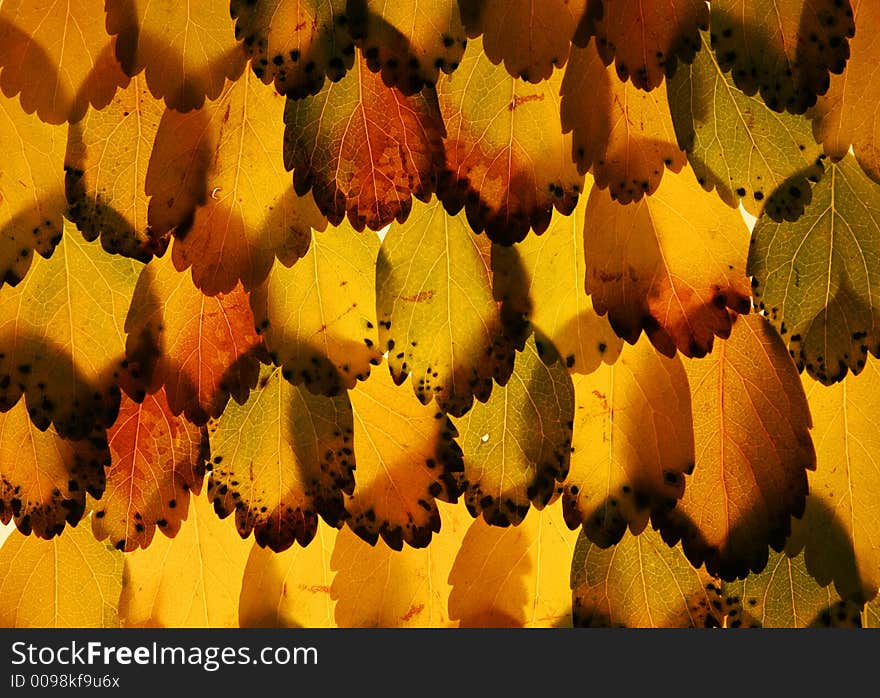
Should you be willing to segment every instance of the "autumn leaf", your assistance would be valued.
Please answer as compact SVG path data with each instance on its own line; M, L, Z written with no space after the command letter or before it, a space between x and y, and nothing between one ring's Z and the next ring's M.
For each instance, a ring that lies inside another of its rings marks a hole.
M495 64L502 62L511 76L535 83L548 79L556 68L563 67L568 57L569 43L586 8L588 0L544 0L537 4L530 0L459 0L458 5L469 38L481 36L486 56Z
M578 538L571 565L571 583L573 606L573 622L576 627L688 628L697 627L720 627L724 615L713 604L721 606L713 579L706 571L692 566L678 546L668 547L656 532L648 530L640 535L625 534L616 547L604 548L592 543L582 531Z
M878 353L880 312L875 306L874 291L880 281L880 186L865 175L852 156L831 165L826 175L814 188L812 201L799 221L776 223L763 217L754 227L747 270L751 274L755 302L784 337L799 370L805 370L826 385L843 379L848 370L857 373L864 367L868 352Z
M263 367L258 385L244 405L230 405L218 421L212 435L212 460L208 492L216 511L224 517L235 512L235 525L243 539L253 531L256 542L277 552L285 550L295 542L307 547L317 532L319 513L331 526L340 527L345 519L343 494L351 494L354 487L352 446L353 420L350 403L345 395L329 398L315 395L282 379L280 369Z
M150 195L149 220L154 236L176 233L172 253L177 270L191 268L195 284L204 294L230 293L240 280L248 291L265 279L276 257L289 266L307 252L312 228L322 230L327 224L310 199L295 195L279 154L282 147L281 126L285 99L248 74L225 88L217 100L185 115L168 109L161 119L146 175L145 192Z
M13 533L0 550L0 628L108 628L119 627L118 609L123 575L123 555L93 538L87 526L70 527L59 537L46 541Z
M339 226L315 235L306 256L291 267L276 264L263 284L250 295L253 314L273 362L282 367L285 379L319 394L332 395L353 387L358 380L365 380L373 366L381 362L376 315L376 263L380 242L373 233L358 233L345 221Z
M532 503L541 510L557 492L557 481L562 482L568 473L574 411L574 389L564 366L558 359L546 365L541 357L541 338L530 338L521 353L517 354L513 372L506 385L495 387L487 403L476 403L468 413L455 421L464 458L462 489L468 509L474 517L481 514L488 524L499 526L516 525L523 521Z
M0 415L0 522L5 524L14 519L17 530L26 535L33 534L47 539L62 533L66 523L76 526L85 512L87 493L96 498L100 498L105 488L105 467L111 462L105 431L98 429L86 439L74 441L62 439L51 425L43 431L38 429L29 418L24 401L19 401L12 409Z
M169 0L106 0L107 31L118 38L115 43L116 56L128 75L134 76L143 70L150 90L157 99L164 99L169 108L184 112L201 107L206 99L217 99L227 79L234 80L242 73L246 60L235 41L232 22L223 3L215 3Z
M493 64L482 50L482 40L470 42L459 69L438 81L438 98L446 125L445 154L446 160L437 194L450 214L455 214L464 206L468 221L475 232L484 232L495 242L510 244L523 240L531 227L539 234L549 226L554 206L563 216L572 213L584 181L571 160L572 138L562 132L559 114L559 94L563 75L558 71L548 80L533 85L514 79L502 68Z
M123 86L125 77L121 72L113 54L111 39L105 31L104 1L98 0L6 0L0 8L0 87L6 97L19 96L23 110L29 114L36 112L41 120L53 124L77 121L83 117L90 105L99 109L107 106L118 86Z
M807 489L806 471L815 469L816 457L809 430L812 425L808 405L795 368L787 356L783 342L764 317L753 314L736 319L729 340L720 342L711 355L701 360L684 360L691 390L696 467L676 508L652 521L670 546L681 540L684 552L695 568L705 563L707 571L726 580L745 577L750 571L761 572L768 562L768 546L780 552L791 532L791 518L803 516Z
M810 492L803 519L795 524L788 548L792 554L803 550L807 570L825 587L833 581L841 597L868 600L876 596L880 582L880 540L877 535L878 502L873 493L880 484L880 471L876 457L878 436L875 424L876 405L880 376L876 360L871 359L859 376L850 375L837 385L826 387L807 377L802 377L814 425L812 433L817 452L817 469L809 475Z
M659 185L666 167L678 173L686 163L685 154L678 148L664 90L645 92L636 88L633 83L621 82L602 61L591 43L585 48L573 48L561 87L561 117L563 133L572 132L572 155L580 173L592 171L597 186L609 189L613 199L628 203L654 193Z
M741 203L745 209L756 217L765 212L774 220L798 220L810 200L812 183L818 180L824 171L822 149L812 138L808 120L804 117L774 112L759 97L746 95L735 86L729 74L724 73L704 34L703 45L692 65L682 68L668 82L669 105L679 144L687 150L689 161L704 188L717 190L719 196L729 205L735 207Z
M575 399L573 446L569 474L565 481L562 502L566 523L571 529L582 525L589 539L602 548L619 542L628 527L635 536L641 533L653 512L664 512L675 505L685 491L685 476L694 469L694 441L689 383L680 359L663 357L643 339L632 346L625 346L617 361L587 375L574 377Z
M500 310L492 295L491 244L485 237L473 235L462 212L453 217L446 214L438 201L426 206L418 205L405 224L393 224L384 239L376 265L377 308L380 346L388 348L388 364L395 383L402 384L410 375L416 396L427 405L433 398L441 409L459 417L470 408L474 397L484 402L492 391L493 379L505 383L513 367L514 350L504 333Z
M389 3L382 0L351 0L347 5L350 33L363 51L369 69L380 73L385 84L396 87L408 94L419 92L425 84L435 85L441 70L449 74L458 67L465 49L467 40L457 0L418 0L412 3Z
M843 159L852 144L857 159L864 170L874 181L880 181L880 88L874 74L875 68L880 62L880 40L876 28L880 23L880 4L867 0L852 0L852 10L856 31L850 42L850 56L845 73L831 76L828 92L817 101L809 116L814 119L813 132L818 142L822 143L825 153L835 159Z
M216 516L204 491L200 496L192 497L186 520L175 538L156 537L148 549L125 554L125 572L118 613L123 627L211 628L238 627L238 602L243 576L251 546L250 542L242 540L234 529Z
M70 126L64 163L66 196L69 204L67 214L88 241L101 237L102 247L107 251L147 262L155 255L162 256L168 245L168 234L154 232L148 221L148 199L145 189L148 166L154 142L165 105L151 95L143 77L134 77L125 88L118 91L108 106L101 110L90 110L82 121Z
M86 243L71 227L67 228L51 259L37 259L30 272L17 287L0 287L0 411L9 410L24 395L31 420L42 430L53 424L59 435L71 438L87 437L96 427L108 427L115 421L120 399L119 387L124 356L123 322L141 265L133 261L104 254L98 242Z
M855 32L849 0L713 0L710 11L711 43L722 70L731 73L736 85L749 96L759 92L764 102L773 110L800 114L816 102L816 96L827 92L830 74L843 72L849 54L849 40Z
M250 390L257 385L260 359L268 359L256 330L248 296L239 285L229 294L205 296L194 286L190 275L176 270L169 255L144 266L137 283L125 323L127 360L134 379L133 394L154 393L164 386L172 415L184 414L192 422L201 425L222 413L230 397L240 404L244 403Z
M327 77L332 82L337 82L352 68L355 49L349 31L349 24L345 0L229 0L230 15L236 20L234 34L250 58L253 73L266 84L274 82L276 91L293 99L299 99L321 91Z
M635 343L643 329L660 353L672 356L677 349L687 356L700 357L711 351L715 335L724 338L731 332L728 308L740 313L749 313L750 293L745 267L747 229L739 213L704 192L690 169L685 167L679 174L667 173L655 194L629 206L614 202L607 191L594 187L590 194L585 215L584 236L586 267L585 287L597 312L608 317L616 333L630 343Z
M571 627L571 598L568 581L568 571L577 535L566 528L559 503L555 502L542 510L531 509L520 525L501 528L489 525L481 517L473 521L464 536L449 575L452 588L449 598L449 615L454 620L459 620L462 627Z
M94 508L91 527L97 540L109 540L110 544L125 552L150 546L157 527L168 537L176 536L189 507L190 490L197 495L201 489L209 450L207 431L172 413L163 389L155 394L146 396L141 404L124 395L116 422L107 432L111 459L106 477L107 483L103 498Z
M459 494L458 481L462 468L461 450L455 440L458 433L447 417L433 406L420 404L408 386L395 386L388 371L378 370L349 393L354 421L353 448L355 463L355 487L352 495L346 495L347 524L361 538L374 546L380 536L388 547L400 551L404 542L415 548L428 547L433 535L441 530L441 519L438 501L456 502Z
M614 60L616 73L621 81L631 80L634 86L643 90L653 90L662 84L664 77L674 74L679 59L689 64L699 47L699 30L708 30L709 16L707 4L701 0L646 2L639 0L606 0L603 4L603 12L595 27L597 49L606 66Z
M435 189L437 174L443 163L442 139L445 130L434 90L428 87L411 97L384 85L380 76L370 71L360 50L352 74L345 80L327 85L315 96L300 100L288 100L284 115L284 165L292 171L295 191L302 196L311 191L318 208L336 226L347 216L352 226L360 232L365 226L377 231L395 220L402 223L409 214L413 196L427 203Z
M0 284L17 285L30 268L34 250L44 257L49 257L60 240L63 216L66 209L61 172L66 129L46 124L36 116L25 113L14 98L0 97L0 152L4 153L4 163L0 173Z
M603 363L614 363L624 343L613 331L607 320L598 315L584 289L585 266L583 241L584 219L587 197L582 196L573 215L566 217L554 217L548 229L540 236L528 236L521 242L511 246L493 245L492 252L493 291L502 304L502 316L507 318L508 331L515 335L515 326L522 320L527 321L527 332L534 330L548 339L571 373L591 373Z
M434 535L431 544L424 548L406 547L399 552L382 545L370 546L346 528L339 532L330 562L335 575L331 585L331 598L335 603L335 622L342 628L363 627L393 628L404 627L456 627L449 610L450 571L468 526L473 521L462 504L453 505L440 502L438 506L443 522L442 530Z
M338 530L319 520L316 536L308 546L293 545L288 550L278 553L255 543L250 553L244 573L239 603L239 625L243 628L292 627L315 628L335 627L334 612L335 605L330 596L334 574L330 567L331 556L338 536ZM371 548L381 554L385 548Z

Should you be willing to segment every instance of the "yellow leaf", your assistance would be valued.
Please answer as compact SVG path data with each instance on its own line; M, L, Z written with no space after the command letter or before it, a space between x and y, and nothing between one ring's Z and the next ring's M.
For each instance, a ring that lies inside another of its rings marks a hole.
M233 528L220 521L204 493L190 499L189 515L175 538L157 537L147 550L138 550L125 555L125 574L119 608L119 616L124 627L238 627L238 603L243 576L251 545L240 538Z
M731 330L728 308L741 313L750 312L750 285L745 273L748 231L740 214L704 191L688 167L677 174L667 173L655 194L631 205L616 203L607 192L595 187L591 191L585 216L584 239L586 263L586 289L598 314L607 314L615 332L631 343L635 343L643 329L660 353L672 356L677 349L687 356L702 357L711 350L715 336L726 337Z
M13 533L0 548L0 627L15 628L106 628L119 627L118 609L123 575L123 555L93 538L87 525L69 528L59 537L46 541Z

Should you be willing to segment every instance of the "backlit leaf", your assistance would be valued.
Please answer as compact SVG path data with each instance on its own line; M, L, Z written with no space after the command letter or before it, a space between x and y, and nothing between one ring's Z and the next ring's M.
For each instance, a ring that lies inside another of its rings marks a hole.
M736 85L750 96L758 92L769 107L775 111L787 111L798 114L815 104L816 96L828 91L830 73L841 73L849 55L849 38L853 36L854 27L849 0L714 0L711 4L711 27L712 45L722 70L731 72Z
M568 572L577 536L565 526L560 505L556 502L541 510L532 509L520 525L503 528L489 525L480 517L471 523L458 551L449 576L452 589L449 598L449 615L454 620L460 620L460 627L571 627L571 597L568 581Z
M212 100L218 98L226 79L235 79L241 74L246 60L236 43L227 6L222 2L202 2L195 0L106 0L107 30L116 37L116 56L127 73L132 76L143 70L150 90L157 99L164 99L169 108L185 111L201 107L206 98Z
M685 488L684 476L694 468L694 442L689 384L680 359L661 356L645 339L625 348L615 363L603 366L589 375L574 377L575 411L571 466L564 484L563 509L567 526L574 528L582 524L590 540L603 547L618 543L628 527L636 536L644 529L652 512L664 511L681 497Z
M171 413L164 390L147 396L141 404L123 396L118 418L108 432L111 461L107 474L107 485L102 499L94 508L92 528L97 540L105 540L118 549L126 551L149 547L157 527L168 537L176 536L189 505L190 490L197 494L201 490L208 450L207 431Z
M610 189L611 197L627 204L657 190L666 167L678 173L686 163L685 155L678 147L664 91L658 90L648 93L638 89L631 83L619 81L610 67L606 68L592 44L584 48L573 48L561 87L561 115L563 132L572 132L572 155L580 173L592 170L597 186Z
M299 627L310 628L335 627L334 612L335 603L330 596L334 575L330 567L331 556L338 536L338 530L319 520L316 536L306 548L295 544L281 554L254 543L245 568L239 604L239 622L241 627ZM372 549L384 552L382 547Z
M644 2L640 0L604 0L602 18L596 22L596 40L598 50L607 66L614 60L616 73L621 81L632 80L633 85L644 90L652 90L662 84L664 77L674 74L679 58L690 63L699 46L699 29L708 29L709 15L707 3L702 0L668 0Z
M251 542L242 540L234 529L215 515L205 493L191 498L188 515L175 538L156 537L147 550L137 550L125 555L125 574L119 606L119 614L123 627L164 627L173 628L204 627L221 628L238 626L238 602L244 572L251 546Z
M619 336L634 344L643 329L660 353L672 356L677 349L687 356L701 357L711 350L715 336L726 337L730 331L728 308L746 314L750 308L749 282L745 275L747 229L740 214L704 192L690 169L685 167L680 174L667 173L655 194L628 206L615 202L607 191L594 187L590 194L585 215L584 240L586 264L586 289L598 314L607 313L612 326Z
M668 547L655 532L648 530L640 535L625 534L619 543L611 548L603 548L590 541L583 532L578 537L571 568L571 582L573 605L573 622L576 627L688 628L693 627L719 627L723 618L711 602L717 599L712 577L703 570L692 567L679 547Z
M413 196L427 202L435 190L437 173L443 162L442 138L446 133L433 87L409 96L384 85L380 76L369 70L359 50L354 70L348 79L327 85L315 96L300 100L288 100L284 115L284 165L292 171L295 191L302 196L311 191L318 208L337 226L346 215L353 226L360 232L365 226L377 231L395 220L402 223L409 214Z
M284 99L248 74L226 88L216 101L188 114L167 110L161 120L146 180L146 191L150 196L149 220L155 235L163 235L173 230L176 236L172 252L175 266L180 270L192 267L193 282L206 294L229 293L240 280L248 291L265 279L276 256L289 266L306 253L312 228L322 229L327 225L310 199L295 195L281 158Z
M22 107L28 114L36 112L41 120L54 124L81 119L90 105L100 109L108 104L124 76L119 70L105 26L104 0L5 0L0 9L0 88L7 97L19 95Z
M0 171L0 284L18 284L30 268L34 250L45 257L50 255L59 241L62 229L62 217L66 209L62 173L64 144L66 137L66 129L45 124L35 115L26 114L15 99L0 95L0 150L4 155L3 167Z
M827 384L843 379L848 370L858 373L864 366L868 351L877 354L880 343L880 311L875 296L880 279L880 185L870 180L851 156L830 166L827 173L814 188L812 201L799 221L776 223L762 217L755 226L747 269L753 280L755 302L768 316L784 337L799 369Z
M239 285L231 293L205 296L194 286L190 275L176 270L168 254L143 268L125 321L126 353L138 386L149 393L155 393L164 385L172 415L183 414L196 424L205 424L208 419L221 414L230 396L239 404L244 403L249 392L257 383L260 358L267 358L260 339L254 328L254 321L247 295Z
M290 268L276 263L265 282L252 293L251 300L254 316L274 363L283 367L283 377L296 384L302 384L317 394L334 395L344 388L351 388L370 374L371 366L381 362L376 324L376 263L380 242L373 233L357 233L346 221L339 226L314 235L306 256Z
M569 51L569 43L586 8L588 0L543 0L537 3L530 0L458 0L461 14L469 37L474 38L483 35L484 50L490 61L495 64L502 62L512 77L537 83L550 77L554 69L565 65Z
M62 439L51 425L45 430L38 429L29 418L24 401L20 401L11 410L0 415L0 522L5 524L14 519L17 529L26 535L32 533L43 538L50 538L63 532L66 522L76 526L85 511L87 492L94 497L101 497L105 487L105 468L111 461L104 430L97 430L87 438L77 441Z
M471 41L459 69L438 81L438 95L447 131L445 142L446 163L437 192L449 212L456 213L464 206L470 224L476 233L484 231L494 241L509 244L523 240L531 227L540 234L549 226L554 207L565 216L572 213L584 182L571 158L571 136L563 134L559 114L559 95L563 71L556 71L550 79L534 85L512 78L502 67L494 65L482 50L482 40Z
M315 94L325 85L325 77L334 82L339 81L353 65L354 45L349 33L345 0L230 0L229 7L232 17L236 20L234 33L251 59L252 68L256 76L268 84L274 80L276 91L295 99Z
M30 272L17 287L0 287L0 411L7 411L24 395L30 417L39 428L44 429L51 423L62 436L76 438L90 434L95 427L107 427L115 421L120 399L119 380L124 353L123 324L141 265L131 260L108 255L102 251L99 242L87 243L69 226L50 260L36 259Z
M375 72L381 72L384 83L397 87L408 94L420 91L425 84L435 85L441 70L448 74L457 68L461 60L467 41L458 6L458 0L420 0L408 3L396 3L383 0L350 0L347 5L351 34L362 48L369 68Z
M758 96L747 96L734 85L730 75L723 72L704 35L703 45L692 65L682 67L668 82L669 103L679 144L687 150L689 161L704 187L710 190L714 187L725 202L734 208L741 202L746 210L757 217L764 211L775 220L797 220L810 200L812 183L823 173L821 147L813 141L807 118L772 111Z
M431 405L421 405L408 386L395 386L388 371L377 370L365 381L349 392L354 419L355 490L346 497L347 522L356 534L372 545L381 537L390 548L400 551L404 542L415 548L426 547L442 526L438 501L456 502L459 492L457 480L462 470L461 450L455 440L457 432L446 416Z
M100 236L104 250L148 262L154 254L163 255L168 243L167 233L153 230L148 222L148 198L145 190L146 176L154 142L165 105L151 95L142 76L132 78L126 88L118 91L108 106L101 110L90 110L84 119L70 127L64 164L66 196L70 205L67 214L89 242Z
M720 342L708 358L684 361L691 389L696 455L696 467L676 508L653 520L669 545L681 540L685 554L695 567L705 563L708 573L730 580L763 570L768 561L768 546L781 551L791 530L791 517L803 516L807 489L806 471L815 469L816 457L810 435L811 420L806 398L794 367L786 353L783 342L765 319L754 314L737 318L729 340Z
M246 537L253 531L256 542L277 552L287 549L295 542L307 546L317 531L319 514L332 526L340 527L345 517L342 493L351 494L354 487L352 447L353 418L347 396L329 398L315 395L282 379L280 368L263 367L258 386L243 405L230 405L219 420L212 435L211 449L213 458L208 490L216 511L225 517L235 511L235 524L241 536Z
M513 349L505 338L499 308L493 297L490 263L491 243L484 237L472 233L462 212L453 217L446 214L438 201L428 206L418 205L405 224L391 226L380 249L376 270L377 301L380 346L387 347L389 367L396 383L403 383L411 374L413 390L425 405L435 399L441 409L460 416L469 409L475 396L482 401L488 399L494 380L505 383L513 365Z
M619 354L623 343L612 330L607 320L596 313L584 289L585 264L583 239L584 219L587 197L582 196L573 215L567 217L555 216L548 229L540 236L528 236L521 242L511 246L495 245L492 250L493 292L503 304L503 312L526 320L540 335L549 339L571 373L588 373L597 369L602 362L613 363Z
M557 481L562 481L568 473L574 411L574 388L564 366L558 359L546 365L539 354L540 339L530 338L522 352L517 354L513 373L505 386L495 386L487 403L476 403L466 415L454 421L461 435L459 439L464 456L463 488L467 507L474 517L481 513L487 523L499 526L516 525L523 521L532 503L542 509L557 491Z
M73 528L69 528L59 537L46 541L13 533L0 550L0 628L106 628L119 627L118 609L123 572L123 555L94 539L86 524Z
M866 0L851 0L856 30L855 36L850 42L851 57L843 74L831 77L829 91L821 97L809 115L814 119L813 132L830 157L837 159L844 157L852 144L856 156L866 173L874 180L880 182L880 83L875 78L876 67L880 62L880 34L876 31L880 23L880 4Z

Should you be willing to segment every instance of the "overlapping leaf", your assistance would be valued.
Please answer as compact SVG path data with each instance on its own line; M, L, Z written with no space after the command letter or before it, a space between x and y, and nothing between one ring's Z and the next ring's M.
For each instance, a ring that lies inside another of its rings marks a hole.
M331 398L316 396L304 388L293 386L282 378L280 369L264 367L257 387L244 405L230 405L219 420L212 435L212 463L208 491L216 510L225 517L235 511L235 524L242 537L247 537L253 530L256 542L277 552L287 549L295 542L306 547L316 534L319 514L332 526L341 526L344 519L343 494L351 494L354 487L352 442L353 418L346 395Z
M435 85L441 70L448 74L459 66L467 41L457 0L419 0L409 3L395 3L382 0L351 0L347 3L348 19L351 33L363 51L369 68L375 72L381 72L384 83L397 87L408 94L420 91L425 84Z
M229 83L217 100L187 114L167 110L161 120L146 177L146 192L150 195L149 220L154 235L177 234L172 253L177 269L191 268L194 283L206 294L229 293L240 280L248 291L265 279L276 256L290 266L307 251L312 228L323 229L326 224L310 199L296 196L281 159L284 99L248 74L234 83Z
M425 547L442 527L438 501L455 502L459 495L458 479L462 470L461 450L455 440L456 430L445 415L433 406L420 404L408 386L395 386L388 371L376 370L368 379L349 392L354 420L353 451L356 466L355 489L351 495L346 495L347 522L357 535L374 546L380 537L393 550L401 550L404 542L413 547Z
M104 430L98 430L88 438L77 441L62 439L51 425L45 430L38 429L29 418L24 401L20 401L11 410L0 415L0 522L5 524L14 519L16 527L25 535L32 533L42 538L50 538L61 533L67 523L76 526L85 511L87 493L99 499L105 488L105 468L111 461Z
M0 8L0 88L7 97L18 95L23 109L29 114L36 112L43 121L54 124L81 119L90 105L99 108L106 106L124 79L114 56L111 41L105 30L104 2L100 0L7 0Z
M446 214L438 201L428 206L418 205L406 223L391 226L380 249L376 270L377 304L380 346L388 349L388 365L396 383L401 384L410 376L416 394L425 405L435 399L440 408L460 416L469 409L475 396L482 401L488 399L494 380L505 383L513 367L514 350L504 333L500 309L492 296L491 244L485 237L473 235L462 212L453 217Z
M803 516L807 491L807 470L815 469L816 457L809 431L812 424L806 398L796 372L778 335L764 318L754 314L737 318L729 340L721 342L706 359L684 361L691 389L697 467L688 480L683 498L672 511L653 519L670 545L681 540L684 552L695 567L705 563L707 571L726 580L745 577L750 571L759 572L768 564L768 546L781 551L791 530L791 518Z
M427 202L435 190L437 173L443 162L444 126L433 87L409 96L384 85L380 76L369 70L360 50L350 79L325 86L316 96L300 100L288 100L284 115L284 164L293 174L294 187L301 196L310 191L319 208L335 226L346 216L357 231L367 227L377 231L395 220L402 223L409 214L413 196Z
M153 539L157 527L168 537L176 536L189 507L190 491L196 494L201 490L208 450L207 431L172 413L164 389L138 403L124 396L116 422L108 431L109 448L112 459L107 474L107 485L102 499L93 509L92 528L97 540L105 540L118 549L128 552L139 547L147 548Z
M850 43L851 55L844 73L831 77L829 91L821 97L809 115L814 119L813 132L817 140L823 144L825 152L832 158L839 159L845 156L851 145L859 162L867 174L880 183L880 85L873 74L880 61L880 37L876 30L880 23L880 5L869 0L852 0L852 9L856 32Z
M653 90L661 85L664 77L674 73L679 59L690 63L699 46L699 29L708 29L709 15L707 4L701 0L687 0L680 2L669 0L646 2L639 0L613 0L604 2L602 16L596 23L596 46L606 66L614 60L616 73L621 81L631 80L634 86L643 90Z
M595 188L591 191L585 216L584 239L586 263L586 288L598 313L607 315L615 332L633 344L643 329L660 352L671 357L677 349L687 356L701 357L711 350L715 336L726 337L730 331L729 308L742 314L750 311L750 295L745 270L747 229L740 215L703 191L691 170L685 167L679 174L667 173L655 194L628 206L612 200L608 192Z
M226 80L238 78L244 68L245 60L235 41L232 24L225 3L169 0L106 0L107 32L118 37L115 43L116 56L128 75L133 76L143 70L150 90L156 98L163 99L170 108L185 111L201 107L205 99L214 100L219 96Z
M0 411L7 411L24 395L31 420L43 430L51 423L62 436L76 438L90 435L96 427L107 427L115 421L119 405L124 343L122 327L141 264L104 253L97 242L87 243L69 226L50 260L37 259L30 272L17 287L0 287Z
M267 358L260 338L257 334L248 297L240 285L228 294L205 296L194 286L190 275L176 270L167 254L142 269L125 322L126 353L135 384L134 391L154 393L164 386L172 415L184 413L188 420L201 425L222 413L230 396L239 404L244 403L249 392L257 384L260 358Z
M849 40L854 34L854 25L849 0L714 0L711 4L711 30L712 46L723 71L730 71L737 86L750 96L760 91L761 97L771 109L799 114L814 104L817 96L827 92L830 74L843 72L849 53Z
M857 373L864 367L868 352L877 353L880 342L880 313L875 296L880 277L880 186L865 175L853 157L849 156L840 162L830 165L828 173L814 188L812 201L799 221L776 223L764 217L755 225L747 272L753 276L754 301L767 315L787 341L789 350L799 369L827 384L840 380L850 371Z
M376 263L380 242L372 233L358 233L347 222L314 236L306 257L290 268L276 264L265 282L252 293L251 300L254 316L274 364L283 366L283 378L319 394L334 395L344 388L351 389L358 380L365 380L373 366L381 361L376 315Z
M63 535L48 541L12 533L0 550L0 628L106 628L119 627L118 609L123 575L123 555L94 539L86 525L66 529Z
M459 0L458 4L468 36L474 38L483 35L484 50L489 59L496 64L503 62L510 75L536 84L550 77L554 68L562 67L567 61L571 40L588 4L588 0L547 0L537 3L527 0Z
M513 373L505 386L496 386L487 403L476 403L466 415L454 421L461 435L459 441L464 455L463 490L467 507L474 517L481 514L488 524L500 526L516 525L523 521L533 502L540 510L548 503L557 491L557 481L562 481L568 473L574 411L574 389L564 366L558 358L546 365L539 355L538 340L530 338L521 353L517 354Z
M686 162L685 154L678 148L664 91L643 92L630 83L622 82L602 62L594 47L591 43L586 48L573 48L561 87L561 116L563 132L572 132L572 156L582 174L591 169L597 185L602 188L609 188L612 198L627 203L655 192L666 168L679 172Z
M493 64L482 50L482 40L471 41L459 69L438 82L438 95L447 131L445 142L446 165L440 180L438 194L448 211L455 214L464 206L469 224L477 232L485 231L493 241L509 244L523 240L530 228L539 233L548 228L554 207L564 215L570 214L583 187L583 179L571 159L571 137L562 133L559 114L559 93L563 74L559 70L547 80L533 85L514 79L502 68Z
M355 49L350 34L345 0L230 0L229 7L231 16L236 20L234 34L249 57L254 74L267 84L274 80L276 91L296 100L319 92L327 79L333 82L339 81L352 66Z
M572 528L582 525L589 539L604 548L618 542L628 527L634 535L645 529L651 512L664 512L674 506L685 490L685 475L692 472L694 465L694 443L690 391L686 374L678 357L667 358L659 354L645 339L631 347L626 345L614 365L604 365L589 375L574 377L575 405L573 448L569 473L564 483L563 508L566 523Z
M704 35L702 48L691 66L683 67L668 82L669 102L678 143L687 150L689 161L704 187L714 188L726 203L735 207L741 202L746 210L757 217L764 211L774 220L796 220L803 212L811 197L810 185L822 175L822 149L812 138L807 118L772 111L757 96L748 96L735 87L730 76L723 72Z

